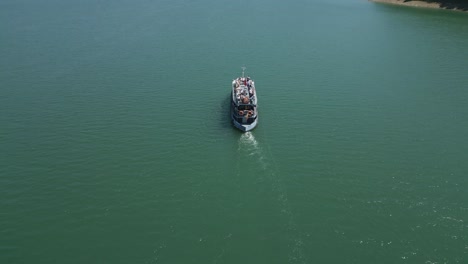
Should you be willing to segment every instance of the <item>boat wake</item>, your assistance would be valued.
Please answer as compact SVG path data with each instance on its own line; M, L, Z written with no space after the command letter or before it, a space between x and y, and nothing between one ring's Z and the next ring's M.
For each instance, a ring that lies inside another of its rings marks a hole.
M255 158L254 160L258 161L260 164L263 170L267 170L267 164L265 161L265 157L261 148L258 142L254 136L251 132L245 132L247 133L243 133L239 139L238 152L243 152L249 156L251 156Z
M258 143L254 136L252 132L246 132L242 134L239 140L240 143L250 145L257 149L258 149Z
M270 182L273 194L277 197L277 201L282 214L285 218L287 222L287 229L290 236L289 239L289 246L290 250L288 263L308 263L305 254L304 255L302 236L297 228L296 221L289 202L287 192L285 188L275 159L268 144L261 144L250 131L242 134L239 140L238 151L240 155L247 155L252 157L248 160L252 160L260 165L262 176L258 175L256 177L264 177L265 182Z

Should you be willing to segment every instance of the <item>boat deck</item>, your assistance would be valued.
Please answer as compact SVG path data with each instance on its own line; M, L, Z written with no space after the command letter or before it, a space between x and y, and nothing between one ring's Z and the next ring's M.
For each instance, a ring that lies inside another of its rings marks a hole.
M255 85L254 81L249 78L237 78L232 82L233 96L233 100L238 106L241 105L256 105L257 103Z
M253 129L257 126L258 120L257 95L254 81L250 79L250 77L245 77L244 73L245 67L241 67L243 68L242 77L237 78L232 81L231 108L231 118L235 127L245 132Z

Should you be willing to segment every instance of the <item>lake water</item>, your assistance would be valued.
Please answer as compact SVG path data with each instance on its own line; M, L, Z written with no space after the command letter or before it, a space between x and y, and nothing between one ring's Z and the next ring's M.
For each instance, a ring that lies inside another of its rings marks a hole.
M388 6L361 0L270 1L108 0L2 0L0 6L0 263L234 263L468 263L468 17L467 13ZM256 83L259 99L259 127L245 135L232 127L229 117L230 81L240 75L243 66Z

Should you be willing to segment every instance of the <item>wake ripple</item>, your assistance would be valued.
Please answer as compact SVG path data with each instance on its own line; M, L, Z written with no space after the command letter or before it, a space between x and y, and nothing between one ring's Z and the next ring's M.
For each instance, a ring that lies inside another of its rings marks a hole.
M276 161L271 151L269 144L260 144L260 143L251 132L246 132L239 137L238 152L241 153L245 153L254 158L250 159L253 160L259 164L271 182L272 186L272 190L277 198L281 212L287 219L287 229L289 236L289 247L290 249L288 259L288 263L308 263L304 252L302 239L297 227L296 221L289 202L287 192L285 189ZM238 162L238 172L240 175L240 162Z

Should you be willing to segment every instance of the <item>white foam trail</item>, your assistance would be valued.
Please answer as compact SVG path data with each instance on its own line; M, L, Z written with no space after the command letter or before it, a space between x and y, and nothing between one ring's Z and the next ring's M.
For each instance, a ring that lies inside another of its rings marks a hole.
M258 143L254 136L251 132L246 132L241 135L240 140L241 143L249 145L253 147L254 148L258 149Z
M270 171L270 175L273 186L272 186L274 191L277 192L278 198L279 204L280 202L281 212L288 218L288 226L287 228L291 236L290 239L290 250L288 263L308 263L306 255L304 253L303 247L304 247L300 232L298 230L294 215L289 202L287 193L282 181L280 172L276 162L275 158L272 153L269 144L266 144L266 150L268 158L272 161L272 168L268 171Z
M250 132L245 132L247 133L242 134L240 138L239 139L239 144L238 151L241 152L247 152L246 154L249 156L255 157L258 161L262 167L262 169L266 170L268 166L266 165L268 165L265 161L265 157L264 152L260 146L259 142L256 139L254 135Z
M251 132L245 132L239 139L238 151L240 155L247 155L251 157L260 164L272 185L272 191L276 193L279 204L280 204L281 212L288 220L287 228L290 234L290 250L288 263L308 263L307 258L304 252L303 246L304 247L300 232L297 230L297 226L294 215L292 211L288 200L288 196L282 181L280 172L276 164L276 160L271 151L268 143L260 144ZM238 159L238 171L240 171L240 159Z

